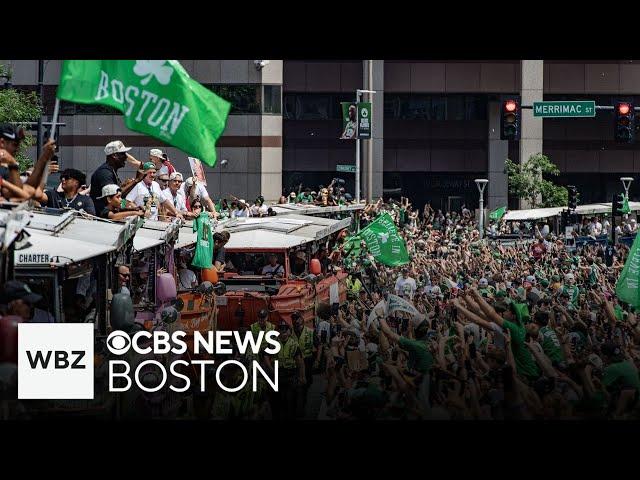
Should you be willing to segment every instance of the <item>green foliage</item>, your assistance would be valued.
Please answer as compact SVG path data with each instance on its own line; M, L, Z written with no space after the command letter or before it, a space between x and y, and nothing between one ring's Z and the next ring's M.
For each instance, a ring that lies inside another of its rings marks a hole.
M35 92L26 92L11 88L8 89L0 87L0 123L14 123L33 122L37 121L41 114L42 110L39 99ZM33 162L26 156L25 152L27 148L35 144L36 138L28 133L25 127L26 138L21 143L21 147L17 154L16 159L20 163L21 172L25 170L31 166ZM11 73L4 65L0 65L0 76L6 75L10 77Z
M568 192L566 188L555 184L544 176L559 176L559 168L545 155L539 153L530 156L528 160L520 164L515 163L508 159L505 162L505 171L508 176L509 191L519 198L527 200L532 208L540 208L566 206L568 202Z

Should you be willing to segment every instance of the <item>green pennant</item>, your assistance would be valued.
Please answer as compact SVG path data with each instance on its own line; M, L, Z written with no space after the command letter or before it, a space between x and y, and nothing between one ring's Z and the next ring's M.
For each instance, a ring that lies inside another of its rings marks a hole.
M634 241L621 274L616 284L616 295L620 300L629 304L634 307L640 307L640 292L639 288L640 278L640 253L639 249L640 235L637 235Z
M506 212L507 209L506 206L505 206L498 208L493 211L489 213L489 219L495 221L499 221Z
M399 266L409 263L409 257L404 240L400 237L392 218L386 211L378 216L375 220L364 229L360 231L359 235L366 243L368 251L374 256L375 260L380 262L388 266Z

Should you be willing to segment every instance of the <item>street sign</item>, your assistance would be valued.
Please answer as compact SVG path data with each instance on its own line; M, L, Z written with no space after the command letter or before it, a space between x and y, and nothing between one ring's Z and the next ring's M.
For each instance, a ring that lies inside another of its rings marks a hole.
M594 117L596 114L595 101L544 101L542 102L533 102L533 113L534 117L552 118L567 117Z
M356 169L356 165L342 165L338 164L337 166L336 164L336 170L337 172L350 173L355 173Z

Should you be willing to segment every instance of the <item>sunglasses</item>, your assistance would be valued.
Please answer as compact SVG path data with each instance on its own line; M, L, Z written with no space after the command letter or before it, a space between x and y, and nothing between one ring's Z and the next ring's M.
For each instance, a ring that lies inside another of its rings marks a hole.
M169 181L169 179L163 178L159 178L158 181L164 183L168 183Z
M130 274L128 272L127 274L119 273L119 275L124 277L126 278L130 278Z

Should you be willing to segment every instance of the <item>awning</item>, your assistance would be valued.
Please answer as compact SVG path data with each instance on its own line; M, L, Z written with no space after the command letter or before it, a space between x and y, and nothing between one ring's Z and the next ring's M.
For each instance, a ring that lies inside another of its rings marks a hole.
M133 240L133 244L134 250L140 252L145 250L151 248L155 247L164 243L162 239L151 238L146 236L140 235L140 230L136 235Z
M37 230L33 229L27 229L29 235L28 241L31 245L27 248L15 251L14 256L15 264L16 268L43 268L48 269L53 265L58 267L90 259L115 250L115 247L52 236L48 234L44 234Z

